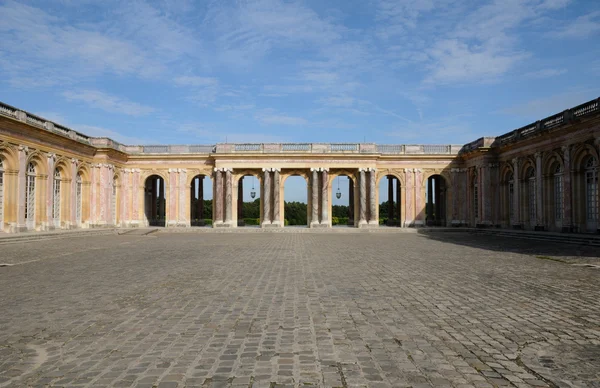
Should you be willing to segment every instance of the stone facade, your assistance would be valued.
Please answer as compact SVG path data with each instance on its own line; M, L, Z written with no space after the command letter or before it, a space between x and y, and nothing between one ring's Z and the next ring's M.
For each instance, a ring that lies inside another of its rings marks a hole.
M600 98L496 137L484 137L465 145L379 145L368 143L331 143L178 145L126 146L107 138L93 138L8 105L0 104L0 229L5 232L116 226L127 227L158 225L169 227L192 227L193 201L197 176L213 181L213 227L238 227L239 179L251 174L259 181L262 227L281 227L285 224L283 185L288 176L297 175L306 178L308 194L308 227L331 228L331 198L333 181L343 174L351 178L352 220L348 224L361 228L377 227L379 223L379 185L383 178L391 185L396 182L396 205L388 206L394 215L388 224L405 227L430 225L510 228L590 233L600 231L599 208Z

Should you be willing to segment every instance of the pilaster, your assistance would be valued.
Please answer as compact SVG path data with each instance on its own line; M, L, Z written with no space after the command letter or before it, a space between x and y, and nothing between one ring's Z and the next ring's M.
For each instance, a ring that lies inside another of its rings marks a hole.
M415 183L414 182L415 194L415 215L414 226L424 226L426 213L425 208L425 189L422 169L414 169Z
M520 188L520 159L517 157L512 160L513 166L514 191L513 194L514 218L512 221L514 228L522 228L521 221Z
M17 219L17 231L21 232L27 230L25 215L26 199L26 182L27 160L29 150L27 146L18 146L18 161L19 165L18 172L18 191L17 202L18 206Z
M280 195L281 185L280 168L274 168L273 171L273 216L272 225L278 227L283 226L283 220L281 220L280 209L281 208Z
M46 211L45 217L42 218L41 225L41 230L54 230L55 228L54 220L53 216L54 208L54 172L55 168L56 156L54 153L49 153L46 155L47 159L48 183L46 187L45 203ZM58 220L59 226L60 228L60 220Z
M321 168L321 178L322 182L321 191L321 215L320 224L330 228L331 225L328 213L329 207L328 203L329 197L328 186L328 174L329 168Z
M214 199L213 197L214 204L213 227L221 226L223 223L223 194L223 174L222 169L216 168L214 169L215 175L215 180Z
M405 176L405 221L404 227L415 226L415 211L414 188L414 169L409 168L404 170Z
M536 178L536 223L535 230L544 230L543 209L543 195L542 174L542 152L536 152L535 155L536 166L535 170Z
M368 224L371 226L378 226L377 202L376 199L377 198L376 191L376 168L370 168L369 171L369 220Z
M563 211L562 232L568 232L572 231L573 210L572 203L572 182L571 159L571 154L572 146L568 145L561 148L563 155L564 166L563 177Z

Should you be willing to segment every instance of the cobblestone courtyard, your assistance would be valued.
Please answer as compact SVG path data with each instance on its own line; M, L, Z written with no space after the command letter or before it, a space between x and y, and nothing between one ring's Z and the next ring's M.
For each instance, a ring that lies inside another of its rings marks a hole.
M420 234L414 233L156 233L147 236L107 235L0 245L0 263L13 265L0 267L0 386L165 387L383 387L600 386L600 269L583 264L599 264L597 249L522 240L507 252L514 240L457 233Z

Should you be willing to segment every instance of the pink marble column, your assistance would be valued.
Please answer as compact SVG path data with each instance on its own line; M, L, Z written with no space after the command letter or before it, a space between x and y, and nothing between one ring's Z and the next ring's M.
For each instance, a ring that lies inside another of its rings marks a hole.
M328 201L329 197L328 188L328 169L323 167L321 174L322 183L321 188L321 218L320 223L323 225L329 226L330 222L329 223L328 207L329 209Z
M215 182L216 180L215 189L215 194L214 199L215 205L214 210L215 208L215 213L213 216L214 220L214 224L223 224L223 198L224 194L223 191L223 172L219 169L215 169Z
M415 225L419 226L423 226L425 223L425 208L424 185L424 181L423 170L419 169L415 169L415 206L415 211L416 215L415 220Z
M178 186L179 198L179 208L178 225L185 226L190 226L190 213L186 211L187 203L186 199L186 195L189 189L187 185L187 169L179 169L179 182Z
M274 169L273 188L273 224L280 226L282 225L280 214L280 205L281 207L280 198L280 189L281 183L280 172L280 168Z
M77 217L76 213L77 205L77 196L76 192L77 186L76 182L78 165L79 165L79 161L74 158L71 161L71 171L70 194L70 199L69 203L70 213L70 221L71 227L77 226Z
M491 212L492 208L491 203L493 193L492 190L491 167L490 163L484 162L483 166L480 168L480 172L479 177L481 182L480 187L481 210L480 221L483 224L488 225L488 226L492 224L492 217Z
M167 226L176 226L177 222L177 169L169 169L169 173L168 177L169 181L169 187L168 196L166 201L168 205L168 219Z
M366 169L360 167L359 172L359 227L367 223L367 187Z
M376 169L372 168L369 171L369 225L378 225L378 219L376 197Z
M264 175L263 184L263 196L262 200L263 204L263 225L269 225L272 223L271 214L271 192L272 188L271 181L271 173L270 168L263 168Z
M228 168L225 172L225 223L229 226L233 226L232 223L232 169Z
M563 181L563 208L564 214L562 224L563 231L570 231L572 226L573 207L572 206L572 182L571 159L571 146L563 146L562 148L564 164Z
M54 173L55 167L56 155L52 153L47 153L47 168L48 176L46 188L46 202L45 200L46 208L46 216L42 224L44 228L50 228L54 226L53 210L54 206Z
M536 168L535 172L536 176L536 226L540 226L544 225L543 218L543 193L542 170L542 152L535 152Z
M406 184L405 193L405 206L406 210L405 215L405 226L414 226L415 219L415 215L414 178L414 174L413 169L405 169L405 186Z
M459 184L458 186L459 176L459 168L451 168L451 176L452 182L451 180L452 194L452 216L451 225L460 225L459 218L459 199L458 190Z
M311 203L312 207L311 212L311 220L310 224L313 226L319 225L319 173L317 168L311 168L312 173L311 190Z
M520 162L519 158L515 158L512 160L513 164L513 171L514 185L513 190L514 190L513 194L514 218L513 222L516 226L521 224L521 217L520 194L520 175L519 177Z
M90 171L90 221L89 221L91 225L96 225L98 222L98 196L99 174L99 164L92 164Z
M132 169L132 180L133 178L132 187L132 220L136 220L139 225L140 221L139 204L140 191L144 196L143 189L144 188L140 189L140 169Z
M17 218L17 231L24 231L27 229L25 217L26 197L26 182L27 162L27 158L29 150L27 146L19 146L18 151L18 159L19 164L18 171L18 192L17 201L18 205Z

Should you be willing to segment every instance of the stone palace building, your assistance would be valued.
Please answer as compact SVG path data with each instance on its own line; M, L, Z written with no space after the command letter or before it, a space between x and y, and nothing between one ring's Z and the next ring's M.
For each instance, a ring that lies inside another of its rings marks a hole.
M152 225L183 228L202 224L203 204L203 183L212 179L213 196L212 227L237 227L241 212L243 176L256 176L260 185L261 227L284 227L283 184L288 176L299 175L308 183L308 227L331 227L331 198L334 179L342 174L349 177L349 224L359 228L379 226L379 183L385 179L388 185L389 224L404 227L431 225L509 228L587 233L600 232L599 207L600 99L596 99L496 137L484 137L465 145L380 145L368 143L317 143L178 145L133 146L120 144L108 138L94 138L0 102L0 230L4 232L101 227L140 227Z

